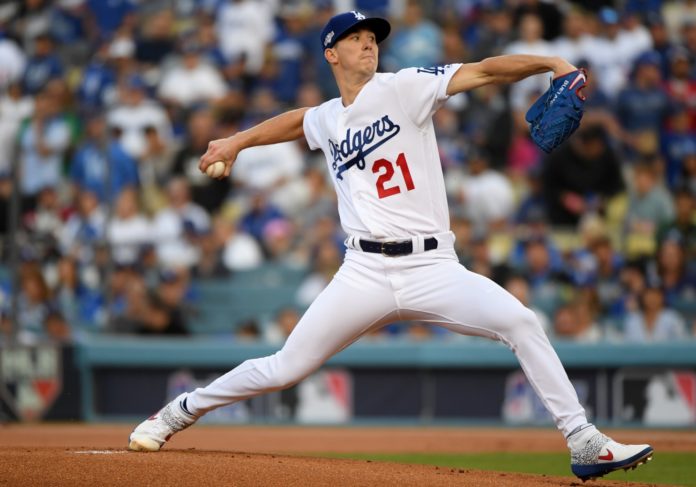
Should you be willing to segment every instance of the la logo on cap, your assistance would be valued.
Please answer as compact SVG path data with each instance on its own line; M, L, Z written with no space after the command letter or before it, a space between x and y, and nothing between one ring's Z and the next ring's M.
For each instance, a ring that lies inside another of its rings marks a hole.
M363 20L366 18L362 13L355 11L351 11L354 15L357 21L358 20Z

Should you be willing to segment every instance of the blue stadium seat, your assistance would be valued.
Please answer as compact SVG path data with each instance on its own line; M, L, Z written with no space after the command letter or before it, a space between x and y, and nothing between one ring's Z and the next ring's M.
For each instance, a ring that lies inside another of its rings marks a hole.
M260 322L275 315L280 308L288 306L296 306L295 295L300 282L306 273L305 269L298 269L274 265L266 265L257 269L235 273L231 278L208 280L198 280L192 283L196 299L193 315L189 319L189 330L196 334L234 334L236 325L245 320L254 319Z

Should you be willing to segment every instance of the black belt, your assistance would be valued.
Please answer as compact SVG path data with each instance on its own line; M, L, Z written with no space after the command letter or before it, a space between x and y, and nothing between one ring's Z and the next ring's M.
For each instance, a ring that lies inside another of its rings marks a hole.
M411 240L382 242L359 239L359 246L364 252L375 253L380 253L386 256L394 256L407 255L413 253L413 243ZM424 250L427 251L437 249L438 245L437 239L433 237L424 239Z

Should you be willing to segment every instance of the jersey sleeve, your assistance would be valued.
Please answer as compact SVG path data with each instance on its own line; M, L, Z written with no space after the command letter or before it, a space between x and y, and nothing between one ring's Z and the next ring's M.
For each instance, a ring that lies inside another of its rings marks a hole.
M445 93L450 80L462 64L441 65L427 68L409 68L399 71L395 77L397 95L403 109L411 120L419 127L424 125L429 119L444 103L450 97Z
M320 148L320 142L321 138L320 133L320 125L319 121L320 113L319 107L313 107L305 112L303 120L303 129L306 140L310 149L315 150Z

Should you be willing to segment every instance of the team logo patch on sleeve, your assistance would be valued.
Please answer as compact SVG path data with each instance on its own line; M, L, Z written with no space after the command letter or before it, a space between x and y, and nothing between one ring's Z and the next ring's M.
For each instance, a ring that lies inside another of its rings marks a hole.
M445 69L451 66L450 64L446 64L448 65L441 66L423 67L417 68L417 73L422 73L431 74L436 76L445 73Z

